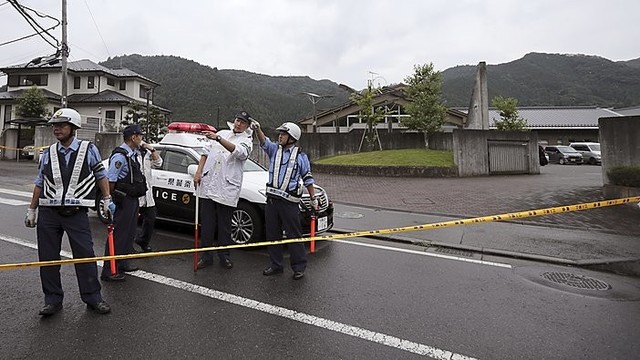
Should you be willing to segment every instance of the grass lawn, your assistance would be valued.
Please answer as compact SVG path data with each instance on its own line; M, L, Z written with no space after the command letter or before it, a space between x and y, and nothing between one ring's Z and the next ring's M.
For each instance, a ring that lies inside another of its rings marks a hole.
M355 153L357 154L342 155L315 160L313 163L331 165L373 166L392 166L447 167L454 166L453 155L452 151L445 151L421 149L404 149L400 150L389 150Z

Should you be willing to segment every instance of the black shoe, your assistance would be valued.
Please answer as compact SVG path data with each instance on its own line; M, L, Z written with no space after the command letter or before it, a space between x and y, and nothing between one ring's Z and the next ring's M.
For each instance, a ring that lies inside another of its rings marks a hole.
M87 303L87 308L99 314L107 314L111 312L111 308L108 304L108 303L104 301L100 301L100 302L93 304Z
M233 262L229 259L222 259L220 262L220 264L223 268L228 269L232 269L233 267Z
M45 304L41 310L39 311L39 315L45 317L53 315L60 311L63 307L61 303L57 303L59 304Z
M295 273L294 271L293 278L295 280L299 280L303 278L304 276L304 272L300 271L296 271Z
M283 273L283 269L281 268L275 268L270 266L263 271L263 275L265 276L269 276L277 274Z
M136 241L136 244L140 247L142 252L151 252L153 251L152 247L148 244L146 244L139 242Z
M109 282L121 282L126 280L126 278L123 274L119 273L118 274L112 275L107 276L103 275L100 277L102 281Z
M197 263L197 269L202 269L212 265L214 261L202 259L199 259Z
M139 268L135 266L129 266L125 267L120 267L120 271L125 272L133 272L139 270Z

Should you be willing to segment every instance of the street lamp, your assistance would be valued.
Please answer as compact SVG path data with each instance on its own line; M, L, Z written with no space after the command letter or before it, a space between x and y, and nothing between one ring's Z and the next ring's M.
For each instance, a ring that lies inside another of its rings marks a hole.
M317 125L316 108L316 104L325 98L330 98L334 96L330 95L319 95L314 93L308 92L304 92L300 94L306 95L313 105L313 131L315 134Z

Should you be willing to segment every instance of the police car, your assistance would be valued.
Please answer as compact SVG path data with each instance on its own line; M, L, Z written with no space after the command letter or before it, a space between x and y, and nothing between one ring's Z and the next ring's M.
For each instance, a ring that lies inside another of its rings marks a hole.
M179 131L199 131L195 123L172 123L169 128L175 131L165 135L159 143L153 145L163 159L163 166L158 169L152 169L151 186L157 209L157 219L189 225L194 225L195 215L195 190L193 178L205 146L210 140L206 137L196 133ZM235 243L240 244L263 241L265 232L264 215L266 200L266 184L268 180L268 170L249 158L245 163L240 199L232 218L232 236ZM324 189L314 184L316 198L319 203L319 209L316 213L316 234L324 232L333 227L333 204ZM306 190L299 204L301 225L306 236L310 232L311 206L310 198ZM104 223L108 222L99 203L103 197L98 194L96 202L98 216Z

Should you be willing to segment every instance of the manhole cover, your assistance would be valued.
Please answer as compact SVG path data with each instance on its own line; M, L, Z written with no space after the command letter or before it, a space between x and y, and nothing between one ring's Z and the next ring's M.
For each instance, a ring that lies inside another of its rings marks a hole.
M585 276L562 272L545 272L540 275L550 281L561 284L576 288L587 290L607 290L611 288L609 284L597 279Z
M360 213L354 212L350 212L346 211L344 212L336 212L334 215L339 218L350 219L358 219L363 217L364 215Z

